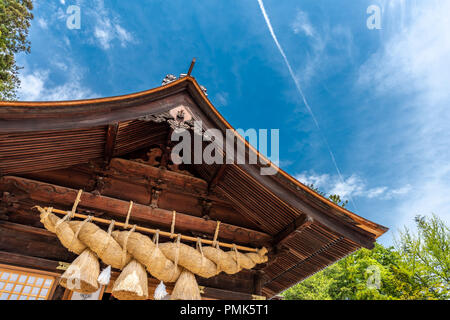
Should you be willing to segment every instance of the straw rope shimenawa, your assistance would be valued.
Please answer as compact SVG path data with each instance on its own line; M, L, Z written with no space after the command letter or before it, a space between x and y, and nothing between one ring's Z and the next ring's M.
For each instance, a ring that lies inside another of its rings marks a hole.
M148 284L147 273L145 270L144 266L137 261L133 259L127 265L120 274L114 284L112 291L113 296L120 300L144 300L148 299Z
M258 248L253 248L216 241L217 244L222 247L233 249L235 245L237 250L258 253ZM158 230L144 227L136 226L136 231L140 231L152 234L156 234ZM92 217L92 221L104 224L110 224L112 220L102 219L103 218ZM181 235L181 240L192 242L197 242L197 238L185 235ZM170 232L159 231L159 236L164 236L172 239L174 235ZM51 212L61 215L67 215L69 212L52 208ZM199 240L204 244L213 245L213 240L203 239ZM83 219L87 218L87 215L76 213L72 216ZM121 227L125 228L125 223L116 222L115 225ZM131 226L127 226L127 228L131 228Z
M85 249L72 263L61 276L60 281L60 285L70 290L86 294L92 293L98 290L99 286L97 279L100 272L100 265L97 256L89 249Z
M134 259L132 259L123 270L114 284L112 295L121 300L146 300L148 297L148 285L147 274L143 265ZM123 244L121 244L123 248L123 258L125 261L125 256L127 251L127 247L130 236L135 231L135 225L131 230L127 231ZM126 224L128 224L128 216L127 218Z
M159 233L156 233L153 241L147 236L137 232L134 232L128 236L129 231L121 231L117 230L112 233L113 238L124 248L126 238L128 235L127 251L139 262L146 267L147 271L154 277L164 282L175 282L178 278L182 270L172 261L166 258L159 248Z
M184 269L175 285L171 296L171 300L201 300L200 290L196 281L194 274L189 271Z
M71 265L62 278L62 286L67 286L70 279L75 276L72 269L76 270L81 277L82 285L72 290L86 293L92 291L98 287L99 264L96 256L105 263L122 271L113 288L113 295L120 299L125 300L148 299L147 275L145 269L154 277L165 282L176 282L172 299L201 299L194 273L206 279L212 277L223 271L230 275L239 272L242 268L251 269L258 263L267 262L267 249L263 248L259 250L233 244L222 243L218 241L220 221L218 221L212 241L179 234L175 235L176 210L173 214L170 233L135 225L128 231L117 231L112 232L115 225L120 226L125 229L130 228L129 221L133 205L131 200L128 210L125 223L88 216L76 213L82 190L80 190L74 203L72 210L68 212L50 207L43 208L35 206L41 213L41 221L48 230L55 233L63 245L71 251L81 255ZM176 236L175 242L159 243L159 235L167 236L172 239ZM109 225L107 233L97 226L89 221L95 221ZM180 239L197 242L195 248L182 243ZM136 230L154 234L154 240L137 232ZM71 221L72 217L84 218L84 221ZM233 248L227 252L221 250L219 246ZM65 215L60 220L54 213ZM238 251L238 246L241 250L250 251L244 254ZM201 247L203 242L212 246Z

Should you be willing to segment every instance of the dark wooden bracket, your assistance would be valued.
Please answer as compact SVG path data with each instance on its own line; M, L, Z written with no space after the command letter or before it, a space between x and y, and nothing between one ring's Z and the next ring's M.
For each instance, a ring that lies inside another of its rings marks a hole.
M117 137L119 123L117 122L112 124L108 125L105 148L104 153L104 159L106 164L110 164L109 163L112 158L114 154L115 145Z
M303 214L298 217L284 229L276 235L274 237L273 246L279 248L283 246L287 242L294 237L300 233L306 228L310 226L313 222L313 219L306 215Z
M156 188L152 188L151 196L151 200L150 207L153 208L158 208L158 201L161 194L162 190Z
M95 181L94 188L92 192L93 194L97 195L101 195L102 193L102 191L105 185L104 177L102 176L96 175L95 177Z
M209 220L210 218L210 213L212 205L213 204L211 200L206 199L202 199L201 201L202 211L202 218Z
M208 192L211 192L216 186L220 180L223 176L227 167L226 164L221 164L219 168L217 169L208 185Z

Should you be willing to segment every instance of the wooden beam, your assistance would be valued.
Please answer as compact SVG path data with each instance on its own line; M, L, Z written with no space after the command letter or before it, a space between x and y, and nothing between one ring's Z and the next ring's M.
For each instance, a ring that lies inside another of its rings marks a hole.
M7 222L9 221L4 221L0 220L0 228L2 228L16 231L29 233L41 236L53 238L57 238L55 234L45 229L33 227L31 226L15 223Z
M126 177L131 176L136 183L139 184L147 185L149 179L154 180L161 180L162 184L174 187L172 189L178 188L179 189L189 188L198 190L198 195L206 194L207 184L203 179L182 174L178 172L167 170L134 161L126 160L127 159L113 158L110 164L110 170L105 172L106 174L113 175L118 175L118 173Z
M290 224L283 230L274 236L274 240L273 245L275 247L280 247L298 234L302 232L302 231L313 223L313 219L306 215L303 214L298 217Z
M225 164L221 164L214 174L213 178L211 180L208 185L208 191L211 192L215 187L218 183L224 174L227 167L227 165Z
M153 167L133 161L113 158L107 171L97 166L91 168L86 165L75 168L27 174L24 178L42 181L74 189L81 189L92 192L97 189L101 195L148 205L154 200L151 193L154 189L163 191L159 194L158 207L170 210L174 210L200 217L204 215L201 204L205 200L212 203L213 208L209 215L211 219L252 229L258 229L258 226L249 221L244 214L235 210L229 201L212 194L207 195L207 182L194 177L183 175L183 180L179 173ZM149 167L157 170L141 170L139 166L143 168ZM97 175L100 179L95 183L94 177ZM14 197L19 195L14 193ZM27 199L29 196L24 194Z
M58 240L55 234L49 233L44 229L18 224L7 222L2 222L0 225L0 250L3 251L28 256L32 256L44 259L64 261L69 260L69 261L73 260L76 256L65 248Z
M28 193L31 199L36 201L45 202L54 206L58 205L71 206L75 199L78 191L76 190L42 182L11 176L0 177L0 191L7 191L12 192L16 190L22 191ZM233 225L222 223L220 228L219 239L252 246L257 246L268 245L272 239L271 235L258 231ZM129 202L103 196L97 195L87 192L83 192L79 206L106 212L113 216L125 219L128 211ZM170 228L172 221L172 211L159 208L153 208L144 205L134 204L131 219L137 221L145 222L158 227ZM216 228L216 222L177 212L175 228L176 232L196 231L213 236Z
M109 163L112 158L114 154L115 145L118 131L118 126L119 126L118 122L108 125L107 130L106 140L105 147L104 156L106 164L107 163Z
M208 287L203 287L205 288L201 288L203 292L200 294L204 297L206 297L221 300L263 300L267 299L264 296L251 294L232 291Z
M188 71L187 76L190 76L196 61L196 58L195 57L193 58Z
M56 273L62 273L63 271L57 269L60 262L47 259L23 255L15 253L3 251L0 251L0 263L3 264L21 267L25 267L40 270Z
M259 270L254 273L254 294L257 295L261 295L262 293L262 289L264 280L263 279L264 275L264 271L260 270Z

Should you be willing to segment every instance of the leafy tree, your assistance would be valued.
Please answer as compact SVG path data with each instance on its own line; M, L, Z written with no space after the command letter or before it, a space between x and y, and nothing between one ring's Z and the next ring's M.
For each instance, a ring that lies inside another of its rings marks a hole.
M339 195L334 194L328 196L329 199L336 204L341 206L344 207L348 204L348 200L342 200ZM318 189L318 188L313 185L315 184L309 184L308 187L319 194L325 197L326 197L326 194Z
M374 250L362 249L330 266L291 288L287 290L282 294L285 299L316 300L379 300L402 299L401 292L397 291L398 283L397 277L401 272L398 266L401 257L391 248L386 248L380 244L376 244Z
M334 280L333 275L335 273L336 265L332 265L324 270L319 272L294 286L290 288L283 292L284 299L289 300L333 300L333 298L329 291L329 289L332 284Z
M32 0L0 0L0 99L5 100L16 99L16 90L20 84L18 73L19 68L16 64L14 54L21 52L30 52L30 43L27 39L30 22L33 18L31 11L33 8Z
M433 298L440 299L450 299L450 229L440 218L433 214L431 217L417 216L415 218L417 229L417 234L413 234L406 226L400 233L398 239L395 240L397 249L404 259L404 262L410 267L411 285L418 288L423 288L419 292L423 295Z
M336 271L333 276L333 281L329 288L330 295L335 299L354 300L381 300L404 299L404 290L399 290L399 286L404 282L399 279L407 279L400 267L401 263L401 257L392 247L386 248L380 244L376 244L374 249L370 250L366 249L362 249L337 263Z
M373 250L361 249L283 292L282 296L286 299L315 300L381 300L450 299L450 234L449 227L436 216L428 217L416 216L417 235L405 228L400 234L395 247L386 248L380 244L376 244ZM345 206L339 196L333 194L330 199L341 206ZM314 190L324 196L326 195L312 185L308 186Z

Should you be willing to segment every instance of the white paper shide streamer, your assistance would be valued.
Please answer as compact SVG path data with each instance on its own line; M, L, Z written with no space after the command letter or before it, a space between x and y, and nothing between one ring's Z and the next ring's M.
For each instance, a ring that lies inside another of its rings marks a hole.
M105 285L105 286L109 284L111 275L111 267L109 264L107 267L103 269L101 273L99 275L97 280L101 285Z
M166 286L164 284L162 280L155 290L154 295L155 300L163 300L165 296L169 295L168 294L166 290Z

